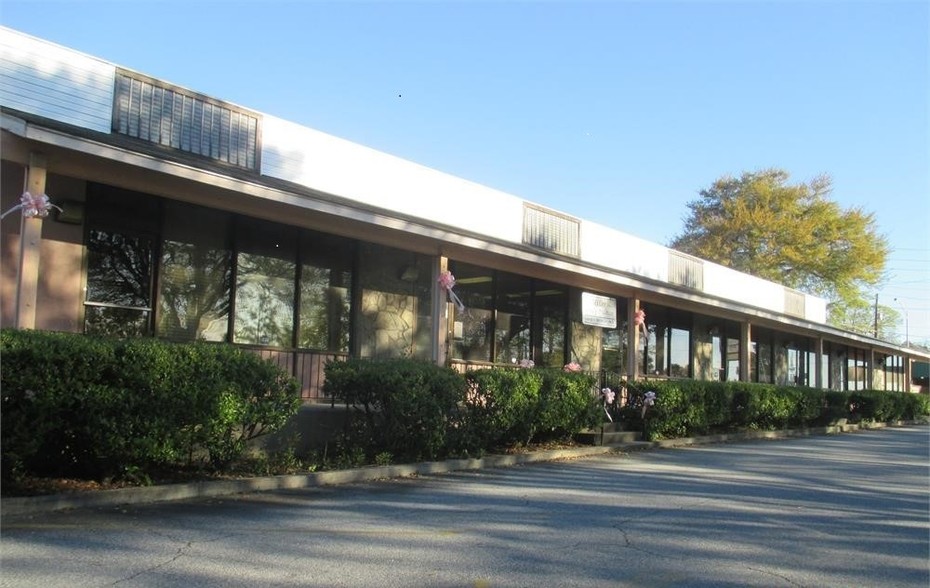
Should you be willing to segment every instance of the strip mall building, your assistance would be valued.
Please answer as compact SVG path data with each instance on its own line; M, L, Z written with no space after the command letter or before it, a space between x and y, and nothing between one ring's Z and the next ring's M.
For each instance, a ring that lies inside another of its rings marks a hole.
M926 353L827 326L826 301L444 173L200 93L4 28L0 28L0 106L2 110L2 211L15 211L2 219L2 275L0 283L0 326L122 336L152 336L166 340L230 342L272 359L299 378L307 402L321 401L325 362L340 357L413 357L462 368L529 361L558 368L571 361L608 378L681 378L767 382L843 390L912 390L911 363L930 359ZM47 218L30 218L15 209L24 194L47 195L56 207ZM448 270L456 278L452 297L439 279ZM639 310L645 312L645 330L636 327Z

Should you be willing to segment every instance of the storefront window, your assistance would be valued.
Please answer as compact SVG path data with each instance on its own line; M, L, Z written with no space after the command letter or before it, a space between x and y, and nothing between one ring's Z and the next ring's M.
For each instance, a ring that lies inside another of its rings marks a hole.
M495 335L496 361L500 363L516 363L524 359L532 360L531 345L531 319L530 315L531 293L531 280L525 277L500 272L498 276L497 301L497 314L495 324Z
M431 257L368 243L360 243L358 282L361 290L357 330L360 357L382 358L387 357L408 357L420 359L429 359L432 348L432 295L434 283Z
M449 265L456 279L455 291L463 303L463 308L452 305L453 314L451 340L451 353L453 358L468 361L490 362L491 358L494 308L494 270L463 263L454 263Z
M230 219L228 214L200 207L170 202L165 204L159 285L158 310L156 334L161 337L184 341L202 340L207 341L227 341L231 285L231 255L228 247Z
M684 378L690 377L691 356L690 339L690 331L680 328L671 328L671 339L669 347L669 376L673 377Z
M573 289L570 293L570 352L568 360L577 362L586 370L592 372L603 372L605 381L617 382L620 376L627 372L626 357L627 342L626 319L626 299Z
M87 284L85 300L84 331L89 334L124 337L150 335L152 326L152 282L159 210L157 200L145 195L92 183L88 188L87 219L89 230L86 243L87 251Z
M293 345L296 263L295 259L296 235L293 229L279 225L251 219L243 219L237 231L237 253L234 335L234 342L267 346L288 347Z
M644 374L651 375L678 377L691 377L692 367L691 323L694 319L690 313L652 304L644 304L643 309L646 314L647 329L649 334L643 366Z
M540 365L547 367L561 367L566 363L565 356L565 328L567 316L567 296L565 287L549 283L536 282L534 294L535 316L539 317L540 330L539 353Z
M304 234L301 255L300 304L298 346L304 348L348 353L351 317L352 268L354 252L353 242L347 239L313 232Z

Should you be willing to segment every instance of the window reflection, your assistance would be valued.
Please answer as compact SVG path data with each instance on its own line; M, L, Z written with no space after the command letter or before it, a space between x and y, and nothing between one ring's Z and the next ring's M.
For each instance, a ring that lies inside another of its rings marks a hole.
M493 334L494 284L493 270L463 263L456 263L454 268L456 281L455 291L463 302L464 309L453 305L451 352L453 358L469 361L491 362L492 332Z
M293 345L293 339L296 268L295 253L295 234L292 229L255 220L243 221L238 236L239 253L237 257L234 332L234 341L238 343L285 347Z
M187 341L198 340L225 341L227 337L232 275L231 270L231 254L227 247L229 220L228 214L178 203L167 203L165 213L159 284L159 310L156 334L171 339Z
M498 277L497 317L495 323L495 333L496 361L500 363L517 363L523 360L533 360L530 341L531 327L530 314L531 286L530 279L512 274L502 273Z
M301 258L302 262L300 281L300 302L298 346L304 348L343 352L348 352L350 344L352 274L354 248L349 240L313 232L306 235L303 241Z
M85 332L89 334L125 337L145 335L149 333L153 245L152 238L124 234L119 232L94 229L89 232L87 244L87 285L85 305Z

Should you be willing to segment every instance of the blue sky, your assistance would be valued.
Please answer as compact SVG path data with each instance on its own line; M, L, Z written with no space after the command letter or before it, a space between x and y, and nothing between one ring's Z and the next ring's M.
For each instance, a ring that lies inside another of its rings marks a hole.
M878 291L880 303L907 312L909 339L930 344L930 130L928 84L930 76L930 3L923 1L598 1L292 1L0 0L1 24L183 86L289 120L663 244L681 231L689 202L719 177L772 167L786 169L797 183L825 174L833 178L832 198L844 207L859 207L876 215L878 229L892 244L887 283Z

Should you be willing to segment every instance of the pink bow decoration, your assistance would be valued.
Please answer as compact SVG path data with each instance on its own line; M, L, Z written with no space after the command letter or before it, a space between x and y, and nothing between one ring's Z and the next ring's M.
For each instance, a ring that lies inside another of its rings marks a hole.
M464 305L460 298L456 294L453 290L455 283L455 277L450 271L442 271L439 276L438 281L441 287L448 292L449 295L460 311L464 310Z
M615 398L615 392L608 387L606 387L601 390L601 396L603 400L603 408L606 415L609 421L613 423L612 417L609 412L607 408L608 405L613 403Z
M61 211L61 208L51 203L47 195L43 194L34 196L28 192L24 192L20 199L20 203L12 207L0 215L0 221L9 214L18 209L21 209L24 218L32 218L36 217L43 218L48 216L50 207Z
M648 339L648 331L646 325L646 314L644 310L640 309L635 312L634 319L634 326L642 331L644 339Z
M642 418L644 418L648 408L654 406L656 397L656 393L653 391L647 391L644 396L642 410Z

